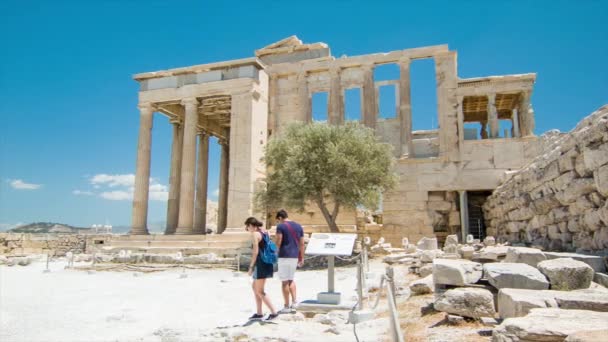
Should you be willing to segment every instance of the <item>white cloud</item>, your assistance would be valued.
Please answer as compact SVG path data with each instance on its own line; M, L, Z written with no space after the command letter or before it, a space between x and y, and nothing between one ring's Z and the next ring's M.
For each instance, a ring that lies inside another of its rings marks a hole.
M134 197L132 192L124 191L109 191L107 192L103 192L99 194L99 196L105 199L110 200L130 200Z
M114 175L102 174L98 174L90 177L89 181L95 189L100 189L99 197L109 200L132 200L134 191L135 175L131 174L120 174ZM157 179L153 178L150 178L149 187L149 200L163 201L167 201L168 197L168 186L159 183Z
M216 189L213 193L214 196L217 197L219 196L219 189Z
M72 194L77 195L82 195L89 196L94 195L94 193L90 191L73 190L72 193Z
M22 190L34 190L38 189L43 186L41 184L37 184L27 183L23 181L20 179L16 179L14 180L9 180L9 184L15 189Z
M98 174L93 176L90 180L91 184L96 185L106 185L110 187L123 186L133 186L135 181L135 174L114 175L102 174Z

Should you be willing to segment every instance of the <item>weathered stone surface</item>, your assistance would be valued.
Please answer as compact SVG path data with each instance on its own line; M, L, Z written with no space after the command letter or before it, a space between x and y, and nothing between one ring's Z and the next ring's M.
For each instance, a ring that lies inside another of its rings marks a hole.
M425 277L433 274L433 266L432 264L428 264L419 268L419 273L420 277L424 278Z
M458 252L463 259L468 259L468 260L472 259L473 255L473 254L475 251L474 247L470 246L461 246L458 251Z
M484 265L484 278L488 279L491 285L498 289L509 288L529 289L540 290L545 290L549 288L549 283L543 274L535 268L526 264L516 263L489 263Z
M594 172L594 179L597 190L599 193L606 197L608 197L608 165L604 165L598 169Z
M564 309L589 310L593 311L608 312L608 293L600 291L587 290L585 291L549 291L554 297L559 308Z
M423 238L419 240L417 244L417 248L421 250L437 250L438 248L437 240L438 239L434 238L423 237Z
M532 309L529 315L525 317L509 318L505 320L493 330L492 342L534 341L563 341L570 335L580 331L589 331L606 329L608 325L608 313L580 310L565 310L553 308L538 309Z
M498 313L501 318L522 317L526 315L534 308L538 308L557 307L557 303L555 300L554 296L546 291L542 291L523 289L512 289L506 288L499 291L497 299Z
M485 246L494 246L496 243L494 236L487 236L484 240L483 242Z
M435 258L440 257L444 253L440 250L423 250L420 255L420 261L424 263L432 263Z
M486 289L476 288L456 288L447 291L435 301L434 306L436 310L466 317L478 318L483 317L493 317L495 314L494 302L492 293Z
M426 294L434 292L434 287L433 278L432 274L427 276L421 279L415 281L411 283L409 287L411 292L413 295L417 295Z
M565 340L565 342L600 342L605 341L608 334L608 329L602 329L604 330L584 331L580 331L569 335Z
M505 262L514 263L522 263L527 264L535 268L539 262L546 260L546 256L544 254L540 249L524 247L509 247L506 254Z
M604 260L604 257L598 256L573 253L548 252L547 252L543 252L549 261L550 259L563 258L571 258L575 260L583 262L587 264L596 272L605 272L606 268Z
M482 264L466 260L454 259L456 260L446 259L435 259L433 262L433 280L435 284L456 285L464 285L476 283L481 278L483 269Z
M483 248L479 253L478 259L485 260L498 260L506 257L508 250L509 247L503 246L490 246Z
M458 245L458 236L456 235L448 235L446 238L444 245L444 246L453 245Z
M597 273L597 271L594 275L593 281L598 284L604 286L602 287L608 288L608 274L602 273Z
M538 268L549 280L552 290L569 290L589 288L594 272L590 266L583 262L574 260L570 258L558 258L560 259L555 259L543 261L538 264Z

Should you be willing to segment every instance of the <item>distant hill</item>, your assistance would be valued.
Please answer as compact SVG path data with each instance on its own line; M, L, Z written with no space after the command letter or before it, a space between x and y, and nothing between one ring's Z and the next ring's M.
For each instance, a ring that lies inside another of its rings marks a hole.
M36 222L28 224L19 226L12 229L8 230L8 232L17 233L88 233L92 230L89 228L76 227L65 224L60 223L44 222Z

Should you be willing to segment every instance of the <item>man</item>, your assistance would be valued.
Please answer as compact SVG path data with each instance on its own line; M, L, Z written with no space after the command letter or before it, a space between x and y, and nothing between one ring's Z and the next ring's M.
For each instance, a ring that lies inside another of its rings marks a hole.
M276 235L277 242L276 243L279 248L278 261L278 271L279 277L282 282L282 291L284 299L284 308L278 313L291 313L295 311L295 307L297 303L296 289L296 285L294 281L294 275L297 267L303 266L304 250L304 241L303 230L300 224L288 219L288 215L286 211L282 209L277 212L276 217L278 221ZM291 297L291 306L290 303L290 295Z

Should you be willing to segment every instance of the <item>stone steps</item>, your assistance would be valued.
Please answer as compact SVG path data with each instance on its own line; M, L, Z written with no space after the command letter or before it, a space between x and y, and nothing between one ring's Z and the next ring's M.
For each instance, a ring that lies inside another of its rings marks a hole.
M224 248L226 247L124 247L104 246L106 247L97 248L95 251L105 253L118 253L121 251L130 251L134 253L166 254L175 254L180 252L184 255L192 255L213 253L220 257L229 256L233 256L238 253L245 254L251 249L247 247Z
M118 248L121 247L146 248L164 247L181 248L205 248L209 247L226 248L231 248L248 247L251 243L249 239L244 241L208 241L204 240L194 241L159 240L143 241L138 240L128 241L112 241L109 246Z

